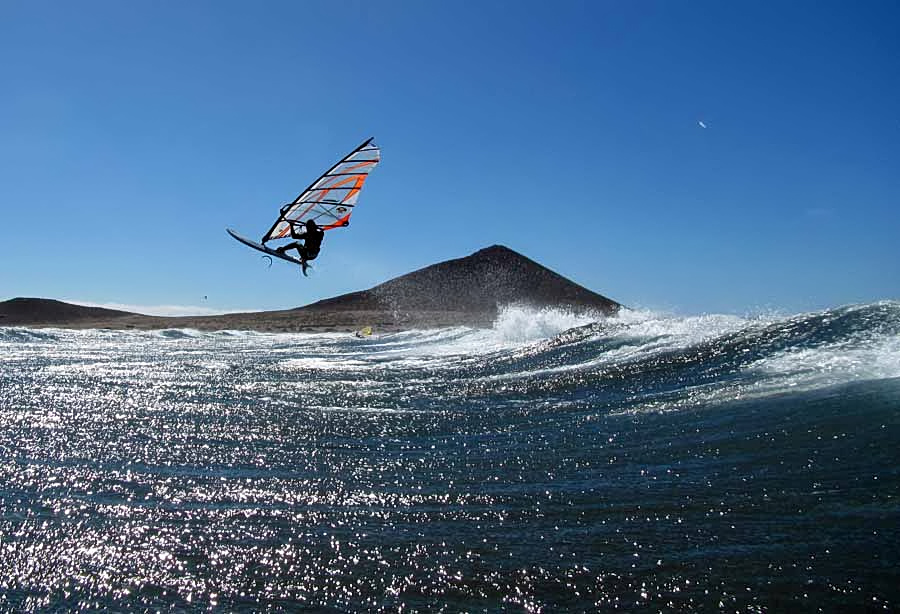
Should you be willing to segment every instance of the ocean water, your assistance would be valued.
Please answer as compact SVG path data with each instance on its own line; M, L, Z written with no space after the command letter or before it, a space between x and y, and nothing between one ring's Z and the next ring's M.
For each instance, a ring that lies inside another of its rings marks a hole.
M554 310L507 309L490 330L452 329L379 335L364 339L343 335L0 329L0 611L325 611L448 612L737 611L748 612L887 611L900 609L900 302L883 302L799 315L673 317L641 311L599 321Z

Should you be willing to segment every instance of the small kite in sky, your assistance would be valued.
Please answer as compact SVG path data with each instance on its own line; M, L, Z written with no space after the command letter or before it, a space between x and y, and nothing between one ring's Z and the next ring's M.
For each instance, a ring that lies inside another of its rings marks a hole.
M698 120L698 125L702 128L706 129L707 127L707 126L702 120Z

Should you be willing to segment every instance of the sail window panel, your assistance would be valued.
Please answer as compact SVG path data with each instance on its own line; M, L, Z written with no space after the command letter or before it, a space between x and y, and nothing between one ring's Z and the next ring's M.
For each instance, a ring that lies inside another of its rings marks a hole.
M369 173L375 168L380 160L380 151L371 139L364 145L347 155L319 178L287 207L283 209L280 217L262 240L286 238L290 233L290 222L299 223L312 219L327 230L348 225L351 213Z

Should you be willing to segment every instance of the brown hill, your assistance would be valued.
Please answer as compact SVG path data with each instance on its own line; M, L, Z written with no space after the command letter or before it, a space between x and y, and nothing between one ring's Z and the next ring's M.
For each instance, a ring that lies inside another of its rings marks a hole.
M148 316L113 310L74 305L46 299L15 299L0 303L0 326L52 326L86 328L139 328L143 329L192 328L203 330L243 329L266 331L322 331L353 330L368 324L382 330L426 328L460 325L491 326L499 307L509 304L520 304L538 307L559 306L606 315L613 314L621 307L618 303L584 288L512 250L501 246L492 246L466 257L442 262L396 278L367 290L343 295L289 310L207 316L169 317Z
M51 299L31 298L15 298L7 301L0 302L0 325L6 326L29 325L64 325L86 321L105 320L136 315L128 312L102 308L82 306Z

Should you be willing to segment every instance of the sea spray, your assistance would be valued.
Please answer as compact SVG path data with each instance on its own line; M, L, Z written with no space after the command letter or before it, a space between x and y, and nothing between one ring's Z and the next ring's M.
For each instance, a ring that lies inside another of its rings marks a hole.
M557 335L567 330L589 324L605 318L605 316L596 312L573 311L565 308L554 308L548 307L537 309L519 305L508 305L500 309L492 330L496 335L498 341L517 344L530 342Z

